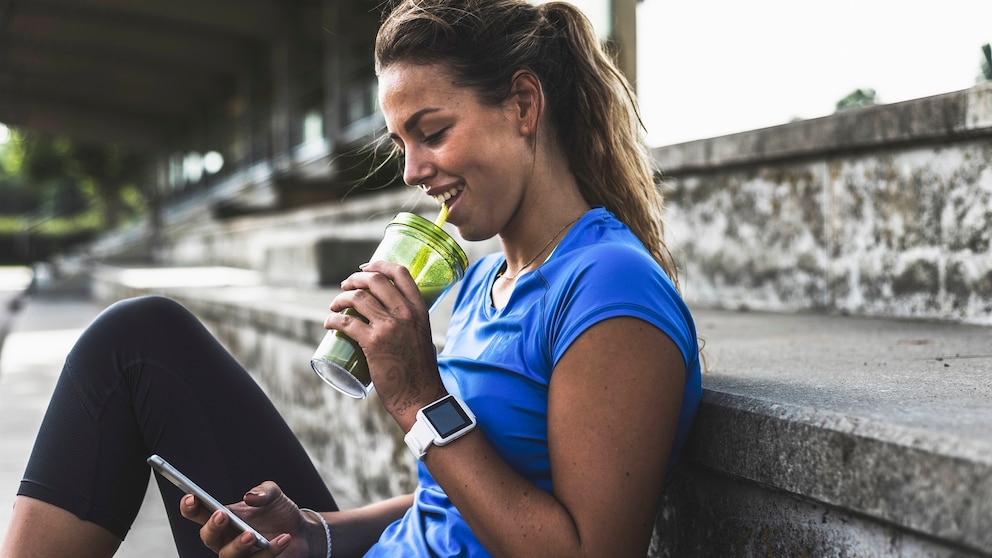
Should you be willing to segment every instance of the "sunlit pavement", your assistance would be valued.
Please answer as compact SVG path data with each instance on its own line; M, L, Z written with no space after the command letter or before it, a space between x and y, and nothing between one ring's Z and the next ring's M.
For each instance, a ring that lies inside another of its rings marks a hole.
M50 292L42 289L27 300L20 312L12 313L5 302L0 308L0 324L10 322L10 329L0 353L0 464L0 532L6 532L18 484L31 451L33 443L66 355L83 329L102 309L89 301L84 291ZM177 558L168 523L157 489L152 484L134 527L116 556L125 558Z

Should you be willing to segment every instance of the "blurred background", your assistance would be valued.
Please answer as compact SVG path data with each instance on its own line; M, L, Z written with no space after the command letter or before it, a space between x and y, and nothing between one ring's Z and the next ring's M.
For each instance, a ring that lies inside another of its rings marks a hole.
M408 490L415 477L389 417L334 399L307 366L336 287L373 250L387 221L400 210L436 216L435 202L397 181L397 169L380 146L372 47L383 0L0 0L0 342L17 312L0 375L0 486L16 486L65 354L83 326L106 304L135 294L167 294L193 310L258 378L318 463L340 503L355 504ZM646 137L665 180L668 222L686 298L694 308L729 308L752 320L765 310L992 322L992 1L945 0L939 4L890 0L576 0L638 91ZM782 462L778 449L810 458L786 469L819 476L820 456L836 456L836 470L861 480L886 476L877 484L851 482L847 500L802 515L824 495L819 484L782 505L783 495L797 490L791 477L732 490L707 478L697 483L712 494L686 493L704 528L687 528L680 515L669 533L705 538L704 545L749 540L767 554L769 538L779 537L791 553L821 528L833 554L874 555L894 544L947 545L949 557L969 545L988 556L987 508L966 481L922 487L931 471L987 471L988 331L926 330L911 334L886 322L787 321L787 331L708 313L699 323L718 374L707 374L705 388L745 402L746 413L719 411L713 447L738 448L734 433L752 429L761 435L729 469L711 460L703 466L742 479L763 447L772 471ZM781 408L828 408L834 399L853 408L853 436L796 436L792 425L769 437L767 425L782 420ZM175 558L162 506L145 506L120 557ZM875 443L856 428L880 418L898 447L913 439L906 451L875 459ZM754 507L720 507L739 493L749 502L757 490L772 494ZM918 449L952 447L942 469ZM922 443L918 429L899 430L907 417L936 430ZM959 440L974 433L972 461L962 461ZM751 368L730 332L762 363ZM494 246L463 242L470 259ZM759 522L785 508L788 521ZM880 326L902 337L880 342ZM781 354L783 366L768 366L767 354ZM874 502L866 494L891 503L881 514ZM438 340L447 322L432 316ZM908 377L901 360L921 363ZM0 529L11 506L0 501ZM651 555L728 555L661 551Z
M0 4L0 265L40 262L111 230L128 230L146 240L114 255L154 259L157 239L167 224L271 212L339 201L398 187L394 170L378 152L371 46L381 12L379 1L293 0L182 0L135 2L124 0L3 0ZM823 116L847 107L898 101L964 89L991 77L987 22L992 20L992 3L979 0L949 0L939 6L889 1L789 2L785 0L720 1L628 0L578 0L637 87L649 144L666 145Z

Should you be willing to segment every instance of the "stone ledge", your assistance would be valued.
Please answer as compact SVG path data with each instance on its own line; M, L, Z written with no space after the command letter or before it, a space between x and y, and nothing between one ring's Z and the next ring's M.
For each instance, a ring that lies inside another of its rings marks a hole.
M895 145L925 142L945 142L992 135L992 84L981 84L970 89L903 102L852 109L820 118L805 120L761 129L655 148L652 153L664 173L678 175L743 165L752 165L825 154L856 151L868 148L890 148Z
M693 463L741 482L768 487L832 510L834 515L868 518L907 538L938 540L952 548L969 549L976 554L992 551L992 534L987 528L988 517L992 517L992 445L984 440L964 440L950 434L947 439L935 438L933 433L888 424L870 419L707 390L689 453Z
M992 421L992 328L942 322L887 320L816 315L745 313L696 309L695 316L711 370L704 375L704 400L686 457L674 477L655 531L651 556L749 555L772 548L821 556L824 549L844 549L856 555L992 556L992 533L984 526L992 515L992 445L986 432ZM119 270L104 268L94 273L94 293L104 301L153 292L177 298L202 318L255 375L287 417L344 505L357 505L409 489L415 482L413 463L396 429L373 402L355 402L337 395L306 368L306 360L323 331L321 325L332 290L277 289L248 281L205 281L209 274L193 271L199 284L143 286ZM434 327L443 328L443 316Z

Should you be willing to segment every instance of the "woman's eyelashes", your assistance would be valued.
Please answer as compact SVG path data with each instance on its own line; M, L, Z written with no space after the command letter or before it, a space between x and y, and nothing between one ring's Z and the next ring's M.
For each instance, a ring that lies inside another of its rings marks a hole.
M441 142L446 134L450 127L445 127L440 130L432 134L428 135L423 138L422 142L427 145L436 145Z
M420 141L423 145L433 146L439 144L444 138L450 127L451 126L443 128L432 134L424 136ZM402 157L406 156L406 149L401 139L396 134L390 134L389 139L397 156Z

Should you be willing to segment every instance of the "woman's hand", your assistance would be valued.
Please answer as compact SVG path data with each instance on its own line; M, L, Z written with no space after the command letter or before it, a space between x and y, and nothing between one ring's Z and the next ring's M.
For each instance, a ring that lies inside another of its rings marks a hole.
M405 267L385 261L378 261L361 266L361 271L352 275L342 283L343 293L334 299L330 308L333 312L325 322L325 328L341 331L358 343L366 355L372 380L383 404L404 430L408 430L415 420L416 411L439 398L446 393L439 377L435 348L433 344L428 310L414 281ZM367 319L368 323L339 312L350 307Z
M200 536L206 546L224 558L251 556L258 558L281 556L288 558L315 556L323 552L326 542L323 526L317 523L316 519L300 511L296 504L284 495L276 483L267 481L245 494L243 502L228 506L233 512L270 540L270 549L262 550L255 546L253 536L248 533L240 533L231 527L229 518L221 511L212 512L203 506L191 495L184 496L179 505L183 516L202 525Z

